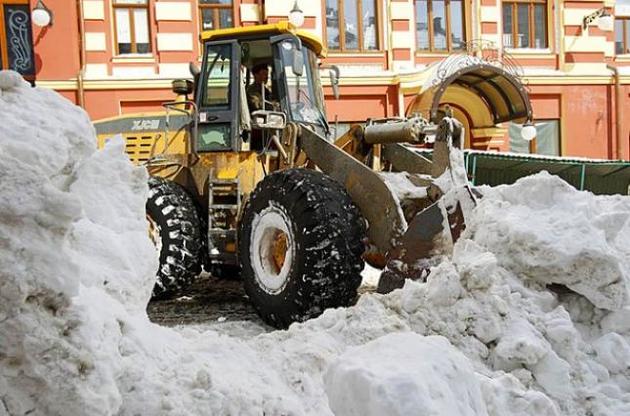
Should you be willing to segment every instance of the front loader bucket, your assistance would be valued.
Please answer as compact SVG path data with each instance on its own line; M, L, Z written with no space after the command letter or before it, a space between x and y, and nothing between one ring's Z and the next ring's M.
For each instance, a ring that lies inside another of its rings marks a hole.
M464 211L468 212L476 203L474 194L467 185L453 190L417 214L410 223L395 249L389 253L387 266L380 279L377 290L378 293L387 293L404 285L405 279L424 280L428 274L431 266L435 265L431 261L441 255L449 255L452 251L453 244L457 241L466 227Z

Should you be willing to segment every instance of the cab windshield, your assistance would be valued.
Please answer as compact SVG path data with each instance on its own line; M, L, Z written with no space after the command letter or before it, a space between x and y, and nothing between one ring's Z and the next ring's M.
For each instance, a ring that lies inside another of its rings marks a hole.
M291 118L295 121L318 125L328 132L328 126L324 110L324 102L316 55L313 51L303 46L301 52L295 51L295 46L293 42L289 41L283 41L280 48L283 69L286 77L287 87L287 97ZM304 67L303 75L299 76L295 75L292 68L293 58L293 53L302 53L303 57Z

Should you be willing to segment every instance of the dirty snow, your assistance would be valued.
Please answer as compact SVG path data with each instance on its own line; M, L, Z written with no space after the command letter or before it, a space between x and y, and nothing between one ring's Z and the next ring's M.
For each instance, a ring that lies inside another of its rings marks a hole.
M426 188L414 185L406 172L382 172L379 174L392 194L396 196L398 200L415 199L422 199L427 197Z
M145 312L157 259L144 224L146 172L127 163L122 141L114 141L102 151L96 151L94 131L84 112L53 92L32 88L12 72L0 72L0 293L0 415L262 415L346 415L395 414L526 416L630 414L630 309L628 305L628 276L630 256L630 197L598 197L573 189L548 173L525 178L513 185L485 189L463 237L455 244L452 258L433 269L426 283L410 282L390 295L364 295L355 307L326 311L320 318L277 332L240 338L192 327L166 328L150 323Z

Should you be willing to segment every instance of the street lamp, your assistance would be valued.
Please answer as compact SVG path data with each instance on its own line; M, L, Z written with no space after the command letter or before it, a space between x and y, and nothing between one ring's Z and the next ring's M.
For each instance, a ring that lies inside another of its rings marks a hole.
M299 8L298 1L299 0L295 0L295 2L292 10L290 11L289 16L289 21L293 26L297 27L301 27L304 23L305 19L303 11Z
M582 26L583 30L586 30L589 24L590 24L597 19L597 25L600 30L605 31L612 31L614 27L614 21L613 17L604 8L600 8L594 12L584 17Z
M53 18L52 13L45 5L42 0L38 0L36 5L32 12L31 17L34 24L40 27L52 26L52 20Z
M533 140L536 136L537 133L535 125L533 124L531 120L528 120L523 126L521 130L521 135L524 140L529 141Z

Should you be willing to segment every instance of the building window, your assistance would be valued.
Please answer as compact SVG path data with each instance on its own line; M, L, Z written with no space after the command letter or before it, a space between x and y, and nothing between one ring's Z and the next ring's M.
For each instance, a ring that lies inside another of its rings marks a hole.
M465 48L465 18L463 4L462 0L415 0L416 20L417 50L436 52L447 52L455 50L460 50Z
M539 120L534 123L536 128L537 135L533 140L529 141L524 140L521 135L522 125L510 122L508 131L510 147L510 151L515 153L534 154L538 154L552 156L560 156L560 129L559 120Z
M377 9L377 4L376 0L326 0L326 23L327 45L329 50L344 51L373 51L379 49Z
M630 17L622 17L624 18L617 17L615 20L615 48L616 54L630 54Z
M614 15L615 13L615 25L614 29L615 33L615 51L617 55L626 54L630 54L630 0L617 0L615 4Z
M201 31L212 30L234 27L233 18L233 11L232 0L199 0L199 5L201 21Z
M148 0L114 0L114 5L115 27L117 54L145 54L151 52L150 33L149 31Z
M503 46L507 48L530 48L543 49L548 47L547 6L546 0L518 0L516 1L503 2Z

